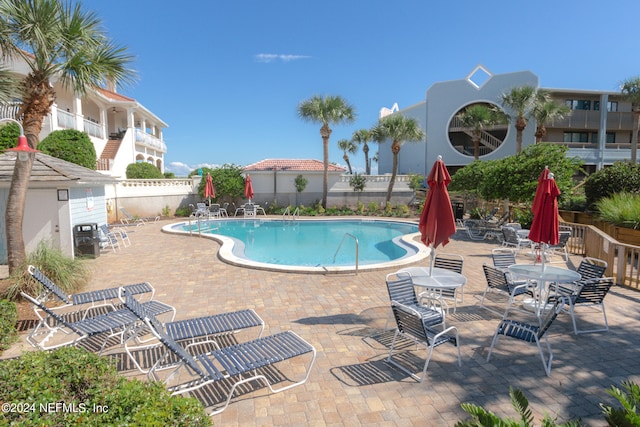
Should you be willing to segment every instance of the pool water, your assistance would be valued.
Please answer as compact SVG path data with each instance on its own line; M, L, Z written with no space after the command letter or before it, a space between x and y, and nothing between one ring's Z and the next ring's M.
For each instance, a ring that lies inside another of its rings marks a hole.
M356 242L350 235L358 239L358 264L362 266L384 263L415 255L419 248L404 241L403 236L418 232L418 224L405 222L382 220L299 220L293 221L271 220L246 220L231 219L227 220L209 220L198 223L183 223L172 226L184 231L195 231L214 236L225 236L234 240L232 252L234 256L260 263L284 266L318 267L355 266Z

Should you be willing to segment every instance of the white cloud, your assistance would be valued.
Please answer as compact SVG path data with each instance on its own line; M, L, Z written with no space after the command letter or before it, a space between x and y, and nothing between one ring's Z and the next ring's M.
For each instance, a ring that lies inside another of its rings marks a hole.
M189 165L185 163L181 162L171 162L165 165L165 171L172 172L177 176L182 177L186 176L194 170L204 167L212 169L218 168L221 165L215 164L202 163L195 165Z
M288 62L301 59L306 59L311 57L309 56L300 55L284 54L274 54L262 53L254 56L255 62L269 63L277 61Z

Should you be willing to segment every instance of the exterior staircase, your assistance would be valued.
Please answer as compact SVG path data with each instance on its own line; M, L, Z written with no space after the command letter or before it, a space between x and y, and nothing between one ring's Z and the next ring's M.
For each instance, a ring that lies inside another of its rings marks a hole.
M98 160L97 170L110 170L110 166L114 159L118 151L122 141L121 139L110 139L105 146Z

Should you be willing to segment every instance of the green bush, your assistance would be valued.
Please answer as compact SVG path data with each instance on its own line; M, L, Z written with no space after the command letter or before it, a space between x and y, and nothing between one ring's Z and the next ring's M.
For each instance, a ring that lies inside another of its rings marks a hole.
M18 336L16 331L17 311L15 303L5 300L0 300L0 352L6 350L10 345L16 341Z
M640 193L640 164L632 164L628 162L621 162L619 161L592 174L585 180L584 185L587 207L592 208L596 202L602 198L611 196L616 193L625 192L636 193Z
M181 207L177 208L174 214L177 217L188 217L191 215L192 211L189 207Z
M94 170L96 169L97 157L94 146L87 133L81 131L69 129L59 130L51 132L48 136L38 143L38 149L44 153L87 168Z
M595 206L601 219L607 222L623 227L638 229L640 228L640 194L632 194L624 192L614 194L609 197L605 197L596 202Z
M80 260L67 256L57 249L52 248L48 241L41 241L33 252L27 254L27 265L17 269L13 272L10 278L11 285L7 290L4 297L10 300L15 301L19 299L20 292L22 291L31 295L38 295L41 290L40 285L32 279L26 270L29 263L37 267L55 283L68 293L75 293L86 285L89 281L91 276L89 268Z
M174 425L189 426L209 426L212 422L200 402L193 398L169 395L162 383L155 382L151 383L128 379L120 375L107 359L75 347L67 347L48 352L27 352L17 359L11 359L0 362L0 401L29 405L24 412L1 411L0 424L6 425L37 426L99 425L162 426Z
M640 406L640 387L636 384L630 381L622 381L622 390L612 385L607 392L619 401L621 407L615 408L609 405L600 404L607 423L611 426L640 426L640 416L638 413Z
M126 175L127 179L161 179L165 178L159 168L150 163L142 162L134 163L128 165L126 169Z
M18 125L14 123L10 122L11 123L3 123L0 127L0 150L3 151L7 149L14 148L17 146L17 141L20 134L20 129Z

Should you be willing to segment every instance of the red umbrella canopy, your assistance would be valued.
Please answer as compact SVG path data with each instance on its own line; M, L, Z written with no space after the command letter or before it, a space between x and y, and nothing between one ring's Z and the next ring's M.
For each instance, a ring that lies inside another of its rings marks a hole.
M427 178L427 182L429 187L429 191L423 207L419 224L419 229L421 233L421 240L427 246L432 245L434 248L441 244L444 246L449 242L449 237L456 232L456 224L447 187L451 181L451 178L440 155L434 164Z
M247 175L245 183L245 189L244 193L246 198L250 200L254 197L254 192L251 179L249 175Z
M532 207L534 217L529 234L529 239L538 243L545 243L551 245L556 245L559 241L559 231L558 206L557 197L561 194L551 172L546 167L539 177L538 184Z
M211 175L208 172L206 179L206 181L204 191L204 198L208 199L210 198L214 198L216 197L215 192L215 188L214 188Z

